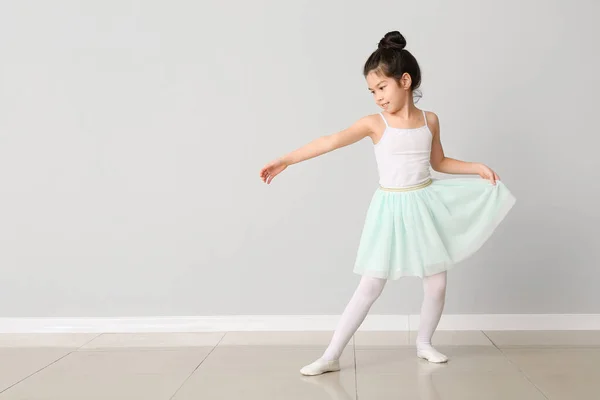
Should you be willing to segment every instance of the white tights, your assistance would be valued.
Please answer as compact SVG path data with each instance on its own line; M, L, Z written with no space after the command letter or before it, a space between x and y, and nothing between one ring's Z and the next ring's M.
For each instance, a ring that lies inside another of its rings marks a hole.
M342 352L352 337L364 320L374 302L381 294L387 281L383 279L363 276L357 288L343 313L329 345L322 357L326 360L336 360L341 356ZM417 339L417 346L431 346L431 339L440 319L445 302L446 282L446 271L438 274L423 278L424 297L421 310L420 323Z

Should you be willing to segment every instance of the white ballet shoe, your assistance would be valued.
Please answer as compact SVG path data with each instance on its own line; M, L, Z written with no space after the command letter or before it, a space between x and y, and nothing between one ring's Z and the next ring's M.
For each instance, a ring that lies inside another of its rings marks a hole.
M422 345L417 347L417 356L422 359L426 360L433 363L444 363L448 361L448 357L438 351L430 345Z
M319 375L328 372L332 372L339 371L340 367L339 360L325 360L320 358L301 369L300 372L302 375L309 376Z

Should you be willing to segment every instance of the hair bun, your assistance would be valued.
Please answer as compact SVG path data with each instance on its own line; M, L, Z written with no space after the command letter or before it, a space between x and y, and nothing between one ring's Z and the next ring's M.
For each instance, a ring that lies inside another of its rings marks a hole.
M391 31L386 34L380 41L378 45L378 49L392 49L401 50L405 48L407 43L405 38L400 32L396 31Z

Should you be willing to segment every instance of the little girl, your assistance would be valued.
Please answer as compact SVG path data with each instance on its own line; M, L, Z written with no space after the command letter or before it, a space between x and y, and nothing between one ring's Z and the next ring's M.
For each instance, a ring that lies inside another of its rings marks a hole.
M460 161L445 156L440 139L440 125L436 114L419 110L414 106L413 93L420 85L421 75L419 65L413 55L405 49L406 40L399 32L393 31L386 34L364 65L363 73L374 100L383 111L363 118L341 132L319 138L299 149L266 165L260 172L261 179L268 184L290 165L313 158L354 143L368 136L373 142L379 176L379 185L371 200L358 248L354 272L362 276L359 285L343 313L330 343L320 358L300 370L303 375L316 375L340 369L339 359L344 348L362 323L375 300L379 297L387 281L405 276L419 276L423 279L424 295L416 344L418 357L434 363L445 363L449 358L432 347L431 340L440 319L445 302L446 282L446 271L478 250L514 205L515 199L494 171L484 164ZM430 168L441 173L478 175L485 179L459 178L440 180L431 178Z

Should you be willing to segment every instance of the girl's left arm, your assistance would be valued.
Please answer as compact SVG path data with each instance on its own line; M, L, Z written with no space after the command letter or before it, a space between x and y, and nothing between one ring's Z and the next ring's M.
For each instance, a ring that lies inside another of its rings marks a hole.
M496 180L500 179L496 173L484 164L473 162L467 162L451 158L445 156L441 142L440 135L440 127L439 120L436 114L432 112L427 112L428 124L433 136L432 141L432 145L430 161L431 167L438 172L450 174L470 174L479 175L485 179L489 179L494 185Z

